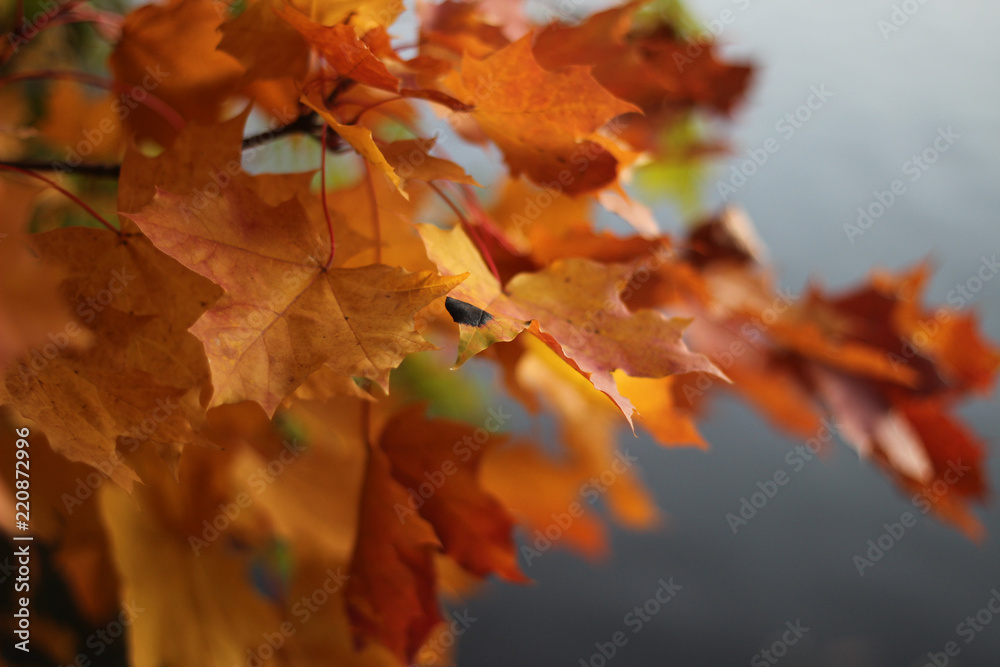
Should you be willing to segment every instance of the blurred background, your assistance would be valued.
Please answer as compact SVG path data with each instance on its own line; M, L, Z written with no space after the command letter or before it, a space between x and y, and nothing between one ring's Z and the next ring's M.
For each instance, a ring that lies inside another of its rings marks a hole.
M479 667L542 666L783 665L813 667L1000 666L1000 618L987 605L1000 609L1000 515L993 504L978 510L987 535L978 546L954 528L924 514L874 466L860 460L854 450L838 442L826 457L791 466L785 456L802 443L773 430L756 412L729 395L716 395L699 427L712 448L662 448L645 435L633 439L622 430L621 446L640 459L641 473L667 520L657 532L635 533L612 528L609 557L596 563L558 546L521 565L534 585L487 584L478 595L452 601L451 610L472 621L458 642L458 665ZM999 4L964 0L843 0L837 3L749 0L686 0L685 4L731 58L752 60L757 68L750 97L732 120L713 129L731 141L731 156L711 163L701 188L707 211L727 200L746 209L767 247L778 285L798 296L811 280L831 290L859 284L875 266L897 271L929 258L936 269L927 294L928 304L942 304L1000 252L995 219L1000 208L1000 85ZM959 414L992 449L1000 432L996 397L965 403ZM1000 281L988 281L963 305L980 313L986 335L1000 342ZM783 470L790 481L735 534L725 515L739 513L742 501ZM854 561L909 511L917 520L861 575ZM724 198L717 184L730 183L731 169L773 139L779 149ZM302 168L302 143L271 147L253 170ZM492 182L496 169L476 147L448 146L455 157L483 182ZM553 6L581 16L615 3L574 0L524 0L536 16ZM868 209L898 179L906 188L858 235L858 208ZM663 204L655 212L667 232L683 231L676 207ZM650 604L663 580L679 588L667 604ZM409 11L392 31L403 39L416 23ZM1000 484L1000 456L990 455L990 480ZM912 159L930 149L937 159L921 168ZM812 96L807 121L794 116ZM504 409L523 415L509 400Z
M773 665L1000 665L1000 618L986 607L1000 584L1000 516L992 504L978 512L988 533L981 546L921 511L877 470L839 442L825 460L813 459L796 472L784 458L799 443L776 432L737 399L715 399L701 427L712 449L663 449L644 436L621 440L641 461L643 475L668 519L657 533L613 532L611 556L597 564L556 548L523 565L534 586L489 585L481 595L452 605L477 619L459 640L459 665ZM833 289L860 283L875 266L898 270L929 257L937 268L926 299L940 305L1000 250L996 219L999 208L1000 73L1000 5L993 3L847 0L835 3L767 2L760 0L688 0L688 8L727 45L725 53L752 59L759 67L751 96L729 129L734 163L773 137L780 149L728 199L745 207L769 248L779 285L798 295L810 280ZM790 481L735 536L725 518L780 469L789 473ZM853 560L907 511L917 522L861 577ZM988 337L1000 341L1000 282L985 282L966 307L979 312ZM996 399L967 403L959 412L992 448L1000 429ZM859 237L844 231L896 179L907 188ZM669 578L682 589L635 633L625 615L648 601ZM957 136L927 169L908 162L950 129ZM730 161L717 161L703 184L706 202L721 202L716 182L730 177ZM785 119L806 102L815 86L831 93L804 123ZM596 643L608 647L619 630L627 640L606 660ZM1000 482L1000 457L990 455L990 480ZM667 205L657 211L660 220L677 220L677 212ZM580 14L611 3L576 4Z

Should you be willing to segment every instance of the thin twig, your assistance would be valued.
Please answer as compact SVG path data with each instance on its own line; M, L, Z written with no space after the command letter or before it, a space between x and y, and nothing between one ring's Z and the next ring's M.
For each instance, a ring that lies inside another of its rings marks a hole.
M315 112L311 111L300 116L290 123L284 126L247 137L243 140L242 149L246 150L277 139L290 134L301 133L313 135L321 129L322 125L317 122L318 116Z
M22 160L20 161L0 161L0 165L12 167L19 169L35 171L57 171L79 175L84 175L116 178L120 176L121 164L81 164L74 167L58 161ZM312 134L321 127L316 122L316 115L313 111L299 117L287 125L271 130L247 137L243 140L242 149L246 150L291 134L298 133Z
M106 228L115 233L120 237L124 237L122 231L114 227L111 223L85 202L73 193L67 190L54 181L37 173L17 167L0 164L0 170L10 171L39 180L58 191L86 211Z
M322 207L330 239L330 250L328 258L324 266L324 270L329 270L333 262L336 249L336 244L331 216L329 212L327 198L326 166L327 156L327 143L328 124L324 122L322 131L321 150L321 180L320 184Z
M68 80L113 91L120 94L123 100L128 97L145 106L151 111L157 114L172 126L177 131L183 130L185 122L178 112L149 90L145 91L145 95L140 99L132 95L135 88L115 80L91 74L86 72L54 70L40 70L36 71L19 72L0 78L0 87L11 83L43 79L56 80Z

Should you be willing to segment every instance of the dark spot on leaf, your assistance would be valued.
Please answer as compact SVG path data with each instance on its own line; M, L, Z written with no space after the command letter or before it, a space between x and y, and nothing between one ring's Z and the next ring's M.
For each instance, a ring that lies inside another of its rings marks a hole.
M493 320L493 316L488 312L466 302L450 297L446 297L445 304L447 310L456 323L478 327L480 327Z

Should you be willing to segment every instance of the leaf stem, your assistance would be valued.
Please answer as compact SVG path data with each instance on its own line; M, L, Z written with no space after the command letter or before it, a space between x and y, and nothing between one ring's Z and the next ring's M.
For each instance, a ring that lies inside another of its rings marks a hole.
M439 196L458 217L462 226L467 232L476 245L497 281L502 284L502 281L496 265L483 239L473 225L469 221L464 213L458 207L443 191L438 185L433 182L428 182L428 186Z
M328 209L327 194L326 169L327 155L327 143L328 124L324 122L322 131L321 148L321 163L320 167L321 175L321 198L323 211L330 239L330 253L323 268L328 271L332 264L335 255L336 245L331 216Z
M0 65L8 62L19 50L18 41L27 44L39 33L46 28L66 22L63 18L66 14L75 11L84 0L68 0L53 10L48 10L41 16L37 15L29 22L25 20L24 9L24 0L17 0L13 28L6 36L6 43L0 53ZM27 33L29 29L33 29L33 33L30 37ZM40 22L42 18L46 19L45 23Z
M113 80L83 72L52 70L36 70L25 72L19 72L0 79L0 86L21 81L43 79L69 80L114 91L124 97L128 97L143 105L160 116L179 132L184 128L185 122L179 113L150 91L146 90L146 95L140 100L131 96L134 88Z
M92 7L78 6L73 11L67 12L49 22L49 27L79 23L90 23L101 37L111 42L115 42L120 39L122 26L124 19L121 15L115 13L97 9Z
M64 195L86 211L108 229L116 234L121 238L125 238L121 230L117 229L95 210L77 196L47 177L29 170L18 167L5 164L0 164L0 170L15 172L44 182Z
M498 243L514 256L522 253L512 244L503 230L484 209L475 192L469 184L452 184L459 190L477 225L487 229Z
M382 263L382 234L380 220L380 214L378 206L378 199L375 190L371 166L366 159L364 161L366 172L366 179L372 210L372 215L375 239L375 256L376 263Z

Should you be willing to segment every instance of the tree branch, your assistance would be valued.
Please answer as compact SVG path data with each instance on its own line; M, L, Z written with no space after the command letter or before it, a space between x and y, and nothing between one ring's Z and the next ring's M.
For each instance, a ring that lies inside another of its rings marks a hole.
M243 140L242 149L246 150L277 139L290 134L303 133L315 136L324 126L318 122L318 116L314 110L300 116L289 124L279 128L247 137Z
M24 160L22 161L0 161L0 165L34 171L57 171L74 174L115 178L120 176L121 164L83 164L72 166L58 161ZM314 111L300 116L287 125L244 138L242 144L242 149L247 150L291 134L302 133L314 136L323 127L317 120L317 115Z
M24 160L20 161L0 161L0 166L4 166L33 171L57 171L68 173L107 177L118 177L121 168L121 164L81 164L74 167L57 161Z

